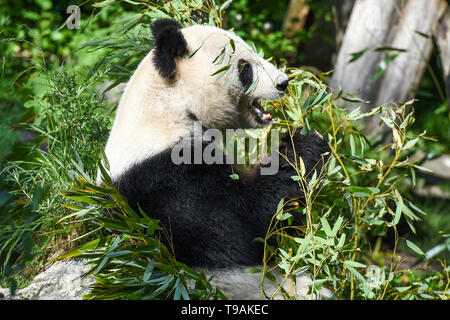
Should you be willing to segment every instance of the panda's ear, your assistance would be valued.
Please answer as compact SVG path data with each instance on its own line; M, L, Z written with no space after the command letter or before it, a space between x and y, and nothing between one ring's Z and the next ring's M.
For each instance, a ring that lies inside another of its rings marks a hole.
M188 53L187 43L180 30L183 27L177 22L170 19L161 19L152 23L150 27L154 37L154 53L153 62L160 75L164 78L168 78L173 79L175 75L176 63L176 58L180 58L186 56Z

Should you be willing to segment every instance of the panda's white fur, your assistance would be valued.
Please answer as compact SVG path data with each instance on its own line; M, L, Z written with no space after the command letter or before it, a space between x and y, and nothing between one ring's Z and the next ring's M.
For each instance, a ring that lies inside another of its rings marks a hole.
M117 177L131 166L177 143L181 136L190 135L192 128L185 120L185 111L190 110L208 127L220 129L229 128L257 128L261 126L247 108L249 98L261 101L279 99L284 93L276 89L276 84L287 80L288 76L266 60L260 57L239 37L233 33L215 27L195 25L181 30L191 52L198 50L192 57L179 59L176 68L177 81L168 81L159 75L153 62L154 49L149 53L141 62L127 84L119 104L115 120L108 141L105 152L110 165L112 178ZM249 96L243 96L243 87L236 76L238 72L236 63L237 59L243 59L252 64L253 78L259 82ZM212 64L213 60L220 54L223 46L225 46L226 54L221 64ZM209 76L229 63L231 67L225 75L218 79L222 74ZM235 51L230 60L229 55L233 50L229 41L234 40Z
M178 169L172 166L166 170L161 164L144 164L176 145L180 138L193 135L192 120L185 116L187 111L195 116L207 128L213 128L221 130L233 128L259 128L271 123L257 118L251 107L252 102L280 99L287 85L288 77L269 62L259 56L239 37L232 32L213 27L196 25L179 30L174 22L162 21L151 31L163 34L168 32L168 39L162 38L159 43L167 48L167 56L173 55L175 62L166 59L165 53L153 50L143 59L130 79L123 93L105 151L110 167L110 174L120 189L130 201L136 196L152 197L160 182L150 181L146 174L154 169L164 172L154 173L168 176ZM258 229L255 235L262 236L279 200L284 196L292 196L299 187L289 179L292 174L288 171L277 175L279 180L265 180L258 178L248 186L240 186L251 193L255 188L255 193L261 192L262 200L250 205L257 211L251 213L235 204L199 201L190 204L192 219L180 221L179 231L190 238L189 227L194 235L206 229L210 232L217 228L217 232L228 239L212 239L210 249L207 242L200 245L199 253L208 252L199 265L208 272L216 274L213 283L221 288L225 294L234 299L259 299L261 274L246 274L242 272L249 266L237 265L237 261L245 260L245 254L254 255L253 228ZM313 168L326 148L318 137L312 135L301 139L297 148L302 150L307 168ZM172 223L177 219L190 219L181 212L173 212L190 200L190 194L179 194L185 190L179 189L174 196L165 202L169 206L175 203L175 207L167 207L168 215L173 214ZM294 286L289 279L283 286L286 291L300 298L306 298L307 287L310 282L308 275L298 276ZM257 82L249 94L240 77L240 60L251 65L251 74L248 78ZM259 226L253 225L244 226L237 218L241 213L255 216L255 221L266 221ZM231 192L229 187L220 191L228 181L221 180L204 192L212 192L213 198L215 189L222 193ZM187 48L180 48L181 55L167 47L172 42L180 46L178 38L184 38ZM268 297L280 292L274 284L266 281L265 287ZM200 184L196 190L201 190L203 175L201 171L198 176L184 177ZM181 239L174 246L179 250L190 243L190 239ZM213 74L227 65L231 65L226 73ZM178 184L191 183L178 180L172 187L178 189ZM230 193L227 202L240 194ZM228 243L243 241L237 248ZM215 177L204 176L206 184ZM210 219L223 219L214 222L209 226ZM130 184L134 192L126 193ZM140 203L144 210L153 210ZM166 197L167 191L158 194ZM219 57L224 47L225 55ZM221 228L230 229L225 234ZM246 237L246 231L253 236ZM214 262L209 266L208 259ZM216 259L214 250L218 250ZM101 183L100 175L97 180Z

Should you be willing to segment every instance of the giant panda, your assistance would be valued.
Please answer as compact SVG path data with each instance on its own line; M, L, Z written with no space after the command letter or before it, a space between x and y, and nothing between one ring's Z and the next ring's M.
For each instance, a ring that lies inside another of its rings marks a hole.
M290 178L296 173L286 160L301 156L307 172L320 169L329 150L327 145L318 134L312 132L305 136L297 132L283 137L279 150L279 171L273 175L261 175L262 164L249 171L224 163L187 163L175 164L172 160L172 152L182 139L192 138L198 128L193 123L202 123L199 130L214 129L264 128L272 123L271 115L261 106L261 102L281 99L288 86L288 76L258 54L242 39L232 32L210 26L195 25L183 28L174 20L162 19L151 23L151 30L154 37L154 47L140 63L124 89L105 150L114 184L135 210L141 209L153 218L158 219L166 230L170 230L171 239L160 239L173 247L176 259L191 267L204 270L216 275L213 280L230 299L251 299L260 297L259 285L262 275L242 273L245 269L262 264L264 245L254 239L265 236L280 199L301 196L299 185ZM218 57L226 47L222 62ZM230 178L237 172L239 179ZM222 67L227 72L217 73Z

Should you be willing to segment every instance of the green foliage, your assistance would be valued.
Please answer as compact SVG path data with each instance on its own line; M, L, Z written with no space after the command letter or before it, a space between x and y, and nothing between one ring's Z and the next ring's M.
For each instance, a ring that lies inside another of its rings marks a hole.
M27 238L27 246L36 245L32 252L34 263L53 253L46 248L50 246L61 247L59 243L68 236L69 229L62 230L56 223L66 212L64 199L59 195L74 178L75 168L81 166L91 175L95 174L97 169L96 162L106 140L109 130L110 120L101 112L104 105L102 98L97 95L94 86L102 74L87 76L84 82L79 84L62 70L52 72L45 69L47 79L47 92L42 98L31 100L42 110L28 127L35 134L36 146L25 147L28 151L27 159L8 161L1 173L11 189L8 194L14 201L5 206L5 212L9 212L0 222L0 256L2 261L3 281L10 281L13 274L9 270L20 271L31 257L23 254L24 247L23 242ZM85 230L88 226L80 226L78 230Z
M4 1L0 6L0 196L0 283L17 280L19 286L24 286L32 275L39 271L47 255L60 248L61 238L66 238L67 234L54 224L64 212L59 192L71 181L71 159L83 161L90 172L94 171L98 152L103 146L109 121L97 113L100 99L92 86L100 84L98 75L86 75L86 67L95 63L104 53L100 50L88 54L76 51L85 42L94 37L100 37L112 31L110 16L126 15L124 8L117 6L106 8L102 14L93 15L92 7L83 6L81 20L83 30L60 28L67 16L67 2L46 0L38 1ZM31 243L35 243L32 257L24 256L22 242L23 232L32 232ZM39 199L39 206L33 205L34 195L39 188L43 191ZM28 225L25 218L30 211L34 218ZM57 64L66 63L65 70L58 70ZM92 143L98 137L100 144Z
M154 232L161 229L158 221L153 219L140 209L139 215L131 208L113 185L109 173L109 168L103 166L101 162L99 166L102 173L103 187L98 187L80 167L77 187L72 185L72 190L63 195L75 203L66 205L75 212L65 217L61 221L71 218L73 223L77 221L84 222L89 221L98 227L85 236L91 235L94 231L98 237L76 249L62 255L58 259L76 257L89 259L93 266L85 276L93 274L96 281L86 299L182 299L186 300L195 299L225 298L218 288L213 288L204 274L196 271L179 262L174 258L173 253L154 237ZM112 236L110 234L120 232L120 236Z
M450 152L450 111L449 98L450 92L443 96L445 89L445 79L443 79L443 70L441 62L439 58L437 48L435 47L426 72L416 93L418 101L416 105L416 109L418 114L416 123L412 129L417 132L426 128L429 135L435 137L439 142L428 145L421 145L421 149L430 154L431 157Z
M272 236L278 236L278 248L267 247L264 270L272 279L269 261L275 258L286 279L306 271L313 275L314 281L310 292L319 295L319 289L323 286L330 287L338 298L362 299L421 298L423 292L415 293L409 291L403 295L397 288L404 274L398 269L400 262L396 252L399 241L397 226L403 218L415 234L414 223L421 220L423 211L401 195L402 183L411 173L422 168L408 159L409 152L419 139L427 138L422 134L415 136L407 133L414 120L413 112L408 111L412 101L402 105L389 105L378 107L366 113L361 113L358 108L350 113L337 105L337 97L326 94L325 87L311 74L298 70L291 70L292 78L288 93L281 101L271 106L280 119L274 124L291 132L295 127L313 128L319 130L330 145L332 157L321 177L314 175L307 180L302 169L302 162L292 163L298 173L294 179L305 192L304 197L290 200L274 218L266 236L266 240ZM392 132L392 141L386 145L377 145L358 130L356 120L380 115L384 125L388 126ZM371 251L371 238L383 237L389 233L394 233L395 241L390 264L379 260L376 253ZM448 298L448 272L446 268L442 277L433 278L431 290L427 293L429 298ZM304 215L308 224L299 228L282 226L278 223L295 214ZM406 245L419 256L423 256L422 250L410 240L406 240ZM376 282L369 270L377 270ZM289 229L295 229L294 234Z
M288 52L294 52L296 49L292 42L283 35L281 29L285 13L287 9L288 1L279 1L265 2L242 0L235 0L232 4L228 13L226 23L228 28L233 28L237 34L248 41L253 41L257 47L262 49L268 56L283 57Z
M212 287L204 274L176 261L171 248L164 247L153 234L162 227L149 212L134 212L112 185L107 164L99 166L104 186L100 187L94 183L101 153L112 120L107 106L96 87L108 80L109 89L129 78L139 62L153 45L149 25L156 18L172 17L184 25L199 23L234 28L245 39L253 40L269 56L281 56L295 48L277 31L263 31L266 19L277 21L274 30L280 30L286 2L210 1L128 1L122 7L108 0L82 9L82 14L93 13L92 19L82 20L84 32L59 28L64 22L66 4L44 0L24 3L33 7L22 16L0 5L0 22L3 37L19 39L0 41L1 74L0 95L0 113L9 115L0 119L0 157L2 183L0 191L0 240L1 282L13 290L25 284L20 276L34 275L52 253L64 247L65 253L57 259L76 257L88 259L93 268L85 275L94 275L95 281L86 299L224 299L220 289ZM426 250L412 238L400 238L398 228L405 222L413 234L422 232L428 223L415 223L425 218L423 211L407 194L408 181L415 183L417 173L425 169L409 158L428 138L422 130L410 130L415 121L411 103L384 105L363 114L359 109L349 112L337 102L339 97L355 102L355 97L330 94L327 87L313 74L296 69L287 69L291 81L287 94L280 101L267 104L275 120L272 129L290 132L301 126L303 133L316 129L329 144L332 153L323 173L306 177L302 158L291 164L298 173L291 178L305 191L303 197L281 200L266 234L260 240L266 242L262 278L274 279L277 272L286 280L306 271L314 279L309 292L318 296L322 286L331 289L337 299L448 299L449 271L445 260L441 262L440 271L404 269L398 249L417 256L417 262L432 263L440 253L448 249L448 241L431 243L431 250ZM362 135L359 120L380 115L382 124L390 129L393 138L385 145L375 138ZM11 124L26 122L20 128L32 131L37 136L27 144L18 143L19 134ZM298 34L300 42L309 39L320 26L314 26ZM306 224L298 227L290 226L293 215L305 216ZM318 4L311 3L315 16L327 17L328 12ZM12 21L20 21L30 25L18 30ZM382 246L382 239L394 237L390 247ZM269 246L266 240L277 236L277 247ZM56 67L48 61L65 62L65 67ZM280 283L280 291L287 298L295 298L292 293L282 291ZM115 24L109 23L112 16L119 16ZM236 21L237 13L242 15L242 21Z

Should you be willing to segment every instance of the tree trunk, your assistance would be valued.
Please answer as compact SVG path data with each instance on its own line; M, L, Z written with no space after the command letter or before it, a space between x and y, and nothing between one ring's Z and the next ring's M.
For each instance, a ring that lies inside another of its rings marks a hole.
M330 86L335 90L342 88L347 92L371 102L360 107L365 111L388 102L403 102L411 98L413 90L417 88L424 73L428 61L432 52L433 45L431 36L436 34L440 19L448 6L446 0L356 0L338 57ZM375 119L367 123L366 132L371 133L379 132L378 120ZM359 59L350 63L353 54L368 49ZM352 109L360 105L356 103L348 103L348 107ZM408 50L404 52L392 50L387 50L386 47ZM374 77L384 66L384 72L378 78ZM395 54L399 55L389 62L388 55L392 58ZM385 47L385 49L377 51L373 49Z
M450 8L447 8L446 13L440 22L437 33L436 37L442 64L443 70L443 76L446 81L446 85L447 97L450 106Z

